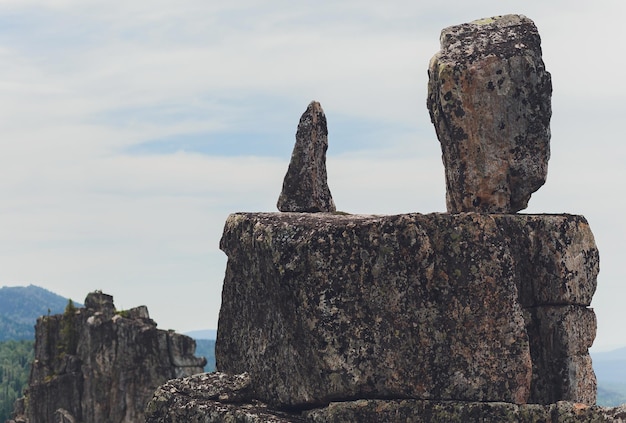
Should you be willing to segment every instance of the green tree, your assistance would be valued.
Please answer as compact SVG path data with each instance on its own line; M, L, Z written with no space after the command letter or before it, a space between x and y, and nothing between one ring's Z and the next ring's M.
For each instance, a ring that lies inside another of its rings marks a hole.
M23 395L23 390L27 387L30 369L30 366L34 358L34 342L31 340L27 341L10 341L0 342L0 423L11 417L15 400Z
M68 354L76 354L78 343L78 332L75 321L77 309L71 299L69 299L62 318L61 323L60 338L58 347L59 351L58 350L59 355Z

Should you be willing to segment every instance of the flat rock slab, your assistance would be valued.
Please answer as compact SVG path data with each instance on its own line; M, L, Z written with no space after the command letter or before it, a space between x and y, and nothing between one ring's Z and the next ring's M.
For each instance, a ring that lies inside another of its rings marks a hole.
M317 423L341 423L348 422L371 423L381 422L398 423L410 421L416 423L444 422L457 423L501 423L505 422L516 423L581 423L626 422L626 407L606 408L562 401L557 403L546 405L518 405L499 402L491 402L481 403L475 402L406 400L394 401L372 400L362 400L342 403L332 403L327 407L305 413L308 422Z
M233 374L249 372L255 398L277 407L298 407L357 398L407 398L526 403L531 395L532 364L529 337L517 290L536 292L522 284L541 283L527 278L525 264L534 253L525 247L542 248L537 231L552 232L551 244L560 245L549 260L552 274L564 268L583 274L581 269L596 262L597 250L584 217L565 215L527 216L521 215L447 214L380 216L280 213L240 213L229 216L220 245L228 257L216 348L217 370ZM584 293L558 290L561 302L587 302ZM566 257L584 255L590 260L567 261L567 266L561 262ZM591 236L590 242L570 243L570 238ZM590 251L580 251L581 245L593 246ZM529 294L532 304L542 300ZM585 282L595 287L595 279Z
M542 59L539 34L533 21L521 15L507 15L484 19L444 29L441 34L441 49L430 61L427 105L441 145L445 169L448 211L452 213L473 211L495 213L513 213L526 208L531 195L545 183L549 156L552 83Z
M146 423L220 423L224 422L241 423L344 423L348 422L371 423L442 422L475 423L581 423L626 422L626 407L606 408L567 402L562 402L546 405L518 405L500 402L477 402L410 400L360 400L331 403L318 408L307 410L278 411L245 396L249 395L248 386L241 386L242 393L236 394L237 401L219 400L224 396L232 398L233 388L241 384L247 375L229 375L218 373L198 375L182 379L171 380L157 389L146 410Z

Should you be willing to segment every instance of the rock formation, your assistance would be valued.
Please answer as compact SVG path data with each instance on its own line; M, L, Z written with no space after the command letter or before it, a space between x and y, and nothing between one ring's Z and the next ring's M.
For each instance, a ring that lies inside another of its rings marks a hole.
M64 314L44 316L38 319L36 327L35 357L25 398L18 401L13 422L57 422L80 423L99 422L134 423L143 421L145 406L157 386L170 379L187 376L202 372L206 359L194 357L195 341L189 337L172 332L157 329L156 324L149 316L147 308L142 306L125 311L116 311L112 297L99 292L89 293L85 301L85 308L73 308L70 304Z
M596 287L599 257L591 231L584 217L572 215L445 214L382 216L284 213L235 213L228 218L220 246L228 256L216 354L218 373L170 381L156 391L147 409L147 423L246 421L277 422L479 421L484 422L603 422L626 421L626 408L604 409L595 406L596 384L588 352L595 336L595 315L588 307Z
M335 212L335 206L327 182L326 159L326 153L328 146L328 134L326 118L319 102L312 101L300 119L296 135L296 141L287 173L284 179L283 186L277 205L279 210L285 212Z
M596 382L588 352L596 334L596 318L590 306L599 270L599 254L586 219L575 215L516 215L545 179L548 154L551 80L541 61L538 33L531 21L521 16L502 16L443 30L442 51L431 61L428 105L442 145L447 179L448 214L409 214L390 216L284 213L235 213L228 217L220 246L228 257L216 347L217 373L172 380L157 389L146 410L147 423L212 422L552 422L626 422L626 407L607 409L595 407Z
M428 107L442 148L446 179L448 213L473 211L497 213L513 213L525 208L532 193L545 183L549 154L552 80L542 61L539 34L533 22L524 16L509 15L480 20L444 29L441 35L441 51L434 56L429 66Z
M298 411L290 410L279 411L255 400L250 388L251 381L248 375L231 376L220 373L198 375L170 381L158 388L146 411L147 423L217 423L221 422L242 423L379 423L383 422L396 423L431 423L435 422L466 423L539 423L611 423L626 422L626 406L614 408L605 408L563 401L547 405L533 404L519 405L503 402L477 402L401 399L388 400L366 399L333 402L324 407Z
M595 337L595 317L588 307L595 289L599 255L587 222L580 216L531 216L470 214L412 214L396 216L356 216L247 213L231 215L227 220L221 245L228 257L216 351L217 369L229 374L250 373L254 397L276 408L306 408L338 400L357 398L406 398L475 401L503 401L518 404L567 400L589 404L595 403L596 384L587 350Z

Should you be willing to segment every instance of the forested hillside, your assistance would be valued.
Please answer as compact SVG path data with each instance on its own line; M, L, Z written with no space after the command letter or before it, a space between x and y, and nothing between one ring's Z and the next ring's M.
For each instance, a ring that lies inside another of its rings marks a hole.
M6 421L12 412L15 400L22 395L23 388L27 385L31 363L34 356L34 328L37 318L44 315L62 313L69 300L40 287L30 285L25 287L0 287L0 423Z
M29 340L34 339L34 321L32 324L28 323L19 323L4 315L0 314L0 342L10 340ZM4 311L0 309L0 313Z
M57 314L63 312L67 303L68 299L60 296L40 287L31 285L24 287L4 287L0 288L0 341L13 340L30 340L34 339L34 326L38 317L48 314Z
M10 341L0 342L0 422L3 422L9 418L13 410L13 406L16 399L22 395L23 389L27 386L29 374L30 366L34 356L33 341L29 340L23 340L21 341Z

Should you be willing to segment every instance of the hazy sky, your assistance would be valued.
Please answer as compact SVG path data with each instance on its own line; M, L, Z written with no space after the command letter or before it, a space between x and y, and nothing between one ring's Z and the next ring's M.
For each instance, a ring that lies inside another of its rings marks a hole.
M0 0L0 285L36 284L81 302L89 291L99 289L114 296L118 309L145 304L161 328L182 331L216 327L226 256L217 248L226 216L235 211L274 211L291 152L298 119L312 99L320 101L329 121L328 182L338 209L355 213L445 212L445 190L440 148L425 105L428 61L439 48L439 33L444 27L498 14L522 13L535 21L542 37L543 57L553 80L552 154L547 184L534 195L526 212L581 213L588 218L601 253L599 284L593 304L598 317L597 349L626 345L625 224L621 215L626 207L624 119L626 93L623 18L626 6L623 0L581 1L340 1L295 1Z

